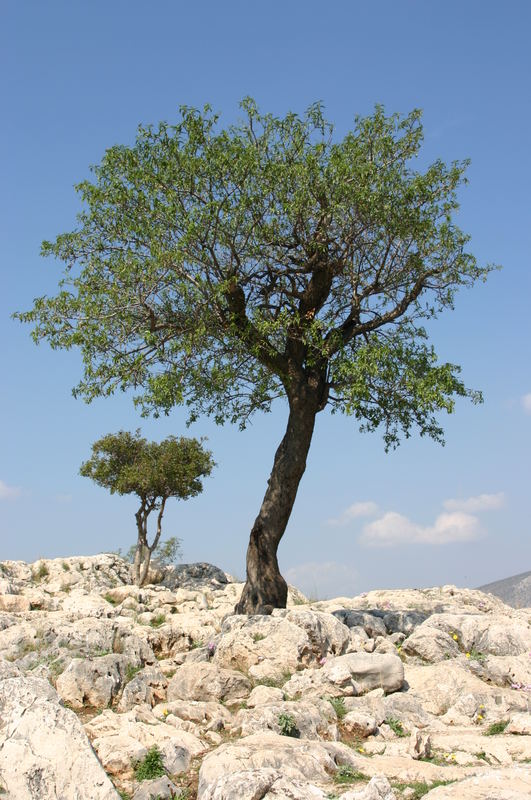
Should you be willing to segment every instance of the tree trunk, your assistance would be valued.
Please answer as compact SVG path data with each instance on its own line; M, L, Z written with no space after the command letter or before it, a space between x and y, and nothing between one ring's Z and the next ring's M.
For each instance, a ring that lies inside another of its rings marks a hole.
M138 538L134 561L134 574L135 584L141 587L145 584L148 574L152 554L160 541L162 520L167 497L162 497L159 513L157 519L157 527L155 537L151 545L148 544L147 523L148 517L155 506L154 504L148 505L143 502L141 507L135 515L137 523L137 532Z
M323 407L320 393L305 384L290 401L290 410L286 432L276 452L273 467L260 511L252 528L247 554L247 577L241 598L235 609L235 613L248 614L270 614L274 608L285 608L287 598L287 585L279 570L277 558L277 549L286 528L295 500L299 484L306 467L306 459L310 446L317 412Z

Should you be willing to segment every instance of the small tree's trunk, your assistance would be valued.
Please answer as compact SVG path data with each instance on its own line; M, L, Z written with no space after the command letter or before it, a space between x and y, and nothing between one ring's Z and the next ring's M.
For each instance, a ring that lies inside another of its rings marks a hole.
M322 408L322 392L304 384L295 395L290 398L290 410L286 432L276 452L273 467L260 511L252 528L247 554L247 578L241 598L235 609L235 613L256 614L270 614L274 608L285 608L287 598L287 585L279 570L277 558L277 549L285 530L294 504L299 484L306 467L306 459L310 446L317 412Z
M154 506L147 506L143 503L140 509L136 514L138 539L134 562L134 570L135 584L141 587L145 584L147 577L152 554L159 542L161 534L161 529L166 499L163 496L157 520L157 528L155 537L150 547L148 543L147 520L150 512L153 510Z

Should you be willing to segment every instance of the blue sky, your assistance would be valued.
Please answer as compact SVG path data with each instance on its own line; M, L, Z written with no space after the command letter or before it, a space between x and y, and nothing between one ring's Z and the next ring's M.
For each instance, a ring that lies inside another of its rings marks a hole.
M288 2L141 2L137 0L39 2L3 0L0 20L1 146L0 268L2 272L0 311L2 378L0 392L0 558L21 559L98 552L127 546L134 540L134 499L110 496L77 474L92 442L104 433L140 426L148 438L186 434L184 413L178 409L167 419L141 421L127 395L85 404L70 394L82 371L78 352L55 352L31 342L28 328L11 320L12 312L29 308L35 296L54 292L61 267L39 256L40 242L72 228L79 206L73 187L111 144L132 142L137 124L176 119L177 106L212 104L226 124L237 119L240 98L252 94L262 110L283 114L321 100L339 135L348 131L356 114L369 114L375 103L383 103L388 112L424 109L424 160L471 157L470 182L461 195L460 227L472 234L471 248L480 261L504 265L486 283L458 296L456 308L430 327L440 358L461 364L467 385L484 390L485 402L480 408L459 402L455 414L445 419L446 447L414 437L387 456L378 434L360 435L351 419L321 414L296 505L279 553L283 574L309 593L325 596L383 587L479 584L531 569L529 490L531 452L530 177L530 5L526 0L498 3L493 0L376 2L292 0ZM185 561L207 560L243 577L247 540L286 421L286 409L281 403L244 433L201 419L188 433L207 436L218 466L200 498L171 504L166 515L166 534L182 537Z

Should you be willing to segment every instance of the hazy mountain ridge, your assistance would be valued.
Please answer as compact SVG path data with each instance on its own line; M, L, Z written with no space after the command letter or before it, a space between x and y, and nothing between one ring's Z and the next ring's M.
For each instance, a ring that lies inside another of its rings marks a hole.
M481 591L492 594L500 598L507 604L515 608L524 608L531 607L531 571L529 571L477 587Z

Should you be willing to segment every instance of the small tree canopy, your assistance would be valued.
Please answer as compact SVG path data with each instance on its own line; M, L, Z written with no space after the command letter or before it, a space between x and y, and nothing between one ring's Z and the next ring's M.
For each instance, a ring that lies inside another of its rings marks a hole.
M167 499L172 497L185 500L202 492L201 478L209 475L214 465L211 452L204 449L201 442L196 439L171 436L159 443L146 441L137 430L134 434L124 431L104 436L92 445L92 457L81 465L80 474L91 479L112 493L137 495L140 500L140 507L136 513L137 529L137 540L135 560L135 576L140 586L144 582L152 553L161 547L163 557L170 558L172 545L177 552L178 544L177 539L170 539L165 546L159 545L162 528L162 519ZM147 525L149 514L158 509L157 526L152 543L149 545Z

